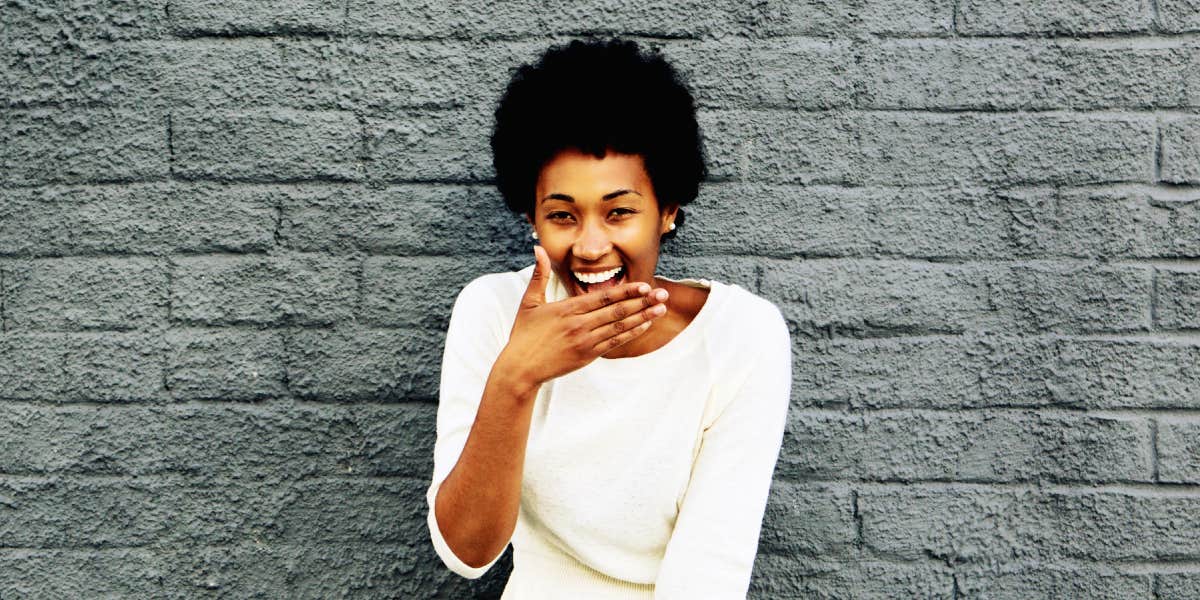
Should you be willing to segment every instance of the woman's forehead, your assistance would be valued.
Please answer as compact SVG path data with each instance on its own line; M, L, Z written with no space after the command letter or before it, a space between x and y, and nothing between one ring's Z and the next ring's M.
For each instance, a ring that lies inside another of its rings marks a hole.
M563 195L582 200L598 200L619 190L630 190L646 198L652 193L651 182L641 155L622 154L610 151L602 158L576 150L563 150L544 164L540 172L537 184L537 193L539 201L549 195Z

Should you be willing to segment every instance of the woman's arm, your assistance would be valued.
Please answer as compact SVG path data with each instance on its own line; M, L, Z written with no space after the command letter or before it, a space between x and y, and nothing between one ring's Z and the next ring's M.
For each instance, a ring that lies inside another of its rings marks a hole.
M458 462L442 484L436 498L435 511L438 526L449 548L469 567L478 568L488 565L504 551L515 528L519 507L523 467L533 404L539 384L522 378L519 369L507 366L498 359L487 380L477 414Z
M742 352L743 360L754 362L740 381L731 381L730 392L723 395L727 405L705 430L685 495L656 580L655 599L672 600L703 598L718 600L745 599L750 580L773 474L781 447L790 398L791 376L791 348L787 325L776 307L763 301L766 306L756 306L757 326L748 329L753 343Z
M535 252L537 263L506 343L500 348L500 336L481 314L489 310L488 298L475 298L479 291L468 286L457 300L447 335L442 370L434 481L430 490L430 527L436 549L449 567L466 577L479 577L499 557L511 538L517 521L525 453L536 392L542 383L586 365L596 357L637 337L663 312L659 306L668 294L643 283L634 283L553 303L545 303L545 290L550 271L549 259L539 247Z

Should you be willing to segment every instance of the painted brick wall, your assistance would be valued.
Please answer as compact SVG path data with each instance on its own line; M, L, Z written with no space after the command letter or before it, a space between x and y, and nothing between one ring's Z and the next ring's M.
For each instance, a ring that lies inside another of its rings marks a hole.
M698 96L713 175L664 261L666 274L707 276L741 284L780 304L792 326L795 354L793 406L752 581L751 598L1108 598L1162 600L1200 597L1200 7L1196 0L589 1L484 3L380 0L6 0L0 8L0 598L122 597L496 598L512 565L508 556L485 578L470 582L448 572L433 554L424 522L442 334L455 291L478 274L530 264L528 234L490 187L489 113L511 69L553 43L586 33L623 34L662 48L688 76Z

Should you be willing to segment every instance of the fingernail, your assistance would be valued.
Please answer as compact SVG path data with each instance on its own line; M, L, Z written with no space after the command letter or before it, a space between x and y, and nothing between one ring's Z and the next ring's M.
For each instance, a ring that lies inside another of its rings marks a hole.
M658 290L655 296L657 300L661 301L665 301L668 297L668 292L665 290Z
M660 315L665 313L666 309L665 305L660 304L655 306L650 310L654 314Z
M650 285L643 283L638 286L637 291L641 294L646 294L650 292Z

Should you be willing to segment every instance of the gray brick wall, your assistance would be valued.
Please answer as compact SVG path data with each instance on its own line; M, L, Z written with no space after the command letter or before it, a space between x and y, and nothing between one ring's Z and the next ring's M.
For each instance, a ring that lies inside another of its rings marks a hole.
M586 1L442 2L383 0L7 0L0 7L0 598L122 597L497 598L512 557L479 581L462 580L442 567L428 541L423 494L431 466L440 343L454 293L474 275L528 265L530 242L490 185L489 113L511 70L554 42L589 33L626 35L663 49L689 77L698 97L713 173L663 264L666 274L707 276L741 284L781 305L792 328L795 352L793 405L751 587L752 598L1196 598L1200 593L1200 12L1197 0Z

